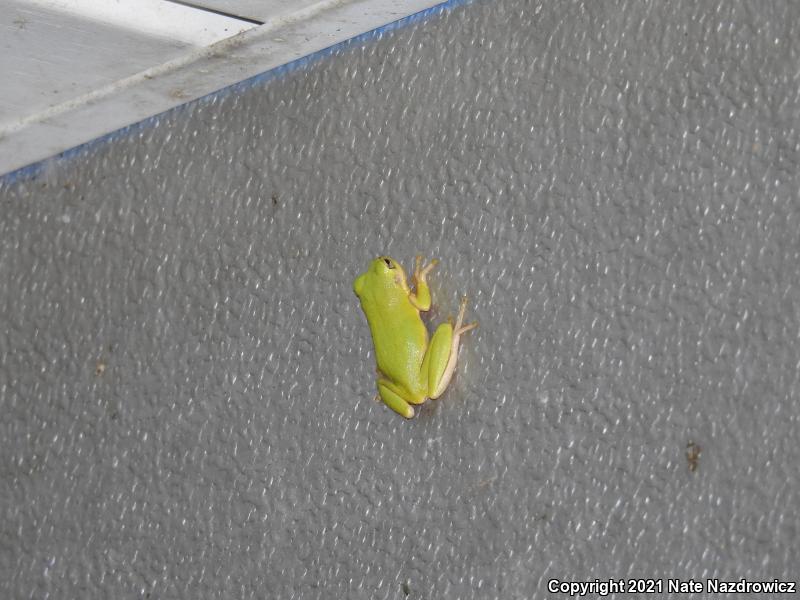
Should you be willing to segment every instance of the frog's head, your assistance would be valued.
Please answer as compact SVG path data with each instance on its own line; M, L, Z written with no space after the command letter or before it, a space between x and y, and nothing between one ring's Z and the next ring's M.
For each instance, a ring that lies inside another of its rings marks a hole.
M399 287L407 290L406 276L405 272L400 264L393 259L387 256L380 256L371 262L368 270L357 278L354 284L354 289L357 295L361 296L362 291L371 287L386 289L386 288Z
M385 281L387 285L393 284L402 287L406 287L406 275L401 265L396 261L390 257L386 256L382 256L377 258L372 262L371 267L372 272L378 277Z

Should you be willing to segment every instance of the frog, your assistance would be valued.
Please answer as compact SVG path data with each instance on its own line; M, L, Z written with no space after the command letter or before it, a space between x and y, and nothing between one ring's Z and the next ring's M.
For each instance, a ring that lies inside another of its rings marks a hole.
M478 326L477 322L463 324L468 300L466 296L462 298L455 324L451 319L439 325L431 336L420 314L429 311L433 303L427 277L438 262L435 258L425 265L422 256L417 256L412 277L413 291L409 285L406 273L399 262L389 256L379 256L370 263L368 269L354 280L353 289L359 299L370 329L374 346L378 376L377 385L379 398L390 408L408 420L415 416L415 407L431 399L438 399L447 389L455 372L462 335Z

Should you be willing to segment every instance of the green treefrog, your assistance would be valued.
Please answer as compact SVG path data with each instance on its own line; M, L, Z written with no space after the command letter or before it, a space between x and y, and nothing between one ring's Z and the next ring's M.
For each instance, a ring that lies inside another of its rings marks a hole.
M477 323L463 325L467 298L462 299L455 324L449 321L439 325L429 342L428 331L420 316L420 311L429 311L432 297L425 278L438 261L423 266L422 257L417 257L412 278L414 291L409 288L405 272L400 264L392 258L381 256L372 261L367 271L358 276L354 282L354 290L360 301L372 334L378 371L378 393L385 404L404 417L412 418L415 413L413 406L442 395L450 382L456 366L460 337L464 333L476 327Z

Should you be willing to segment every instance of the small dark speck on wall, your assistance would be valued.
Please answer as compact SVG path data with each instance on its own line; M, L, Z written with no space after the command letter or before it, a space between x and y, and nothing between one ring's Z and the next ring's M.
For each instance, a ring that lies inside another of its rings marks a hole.
M700 446L691 440L687 445L686 456L690 472L695 472L699 465L699 458L702 450Z

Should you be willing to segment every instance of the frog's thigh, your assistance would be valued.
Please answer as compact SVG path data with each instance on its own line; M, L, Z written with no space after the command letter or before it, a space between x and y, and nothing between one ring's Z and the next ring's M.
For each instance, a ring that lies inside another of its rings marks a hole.
M402 397L402 390L387 379L378 379L378 387L379 395L386 405L402 416L409 419L415 415L413 407Z
M443 393L452 377L455 367L458 344L458 336L454 334L453 326L449 323L443 323L435 331L423 361L423 373L427 373L428 391L428 397L435 399Z

